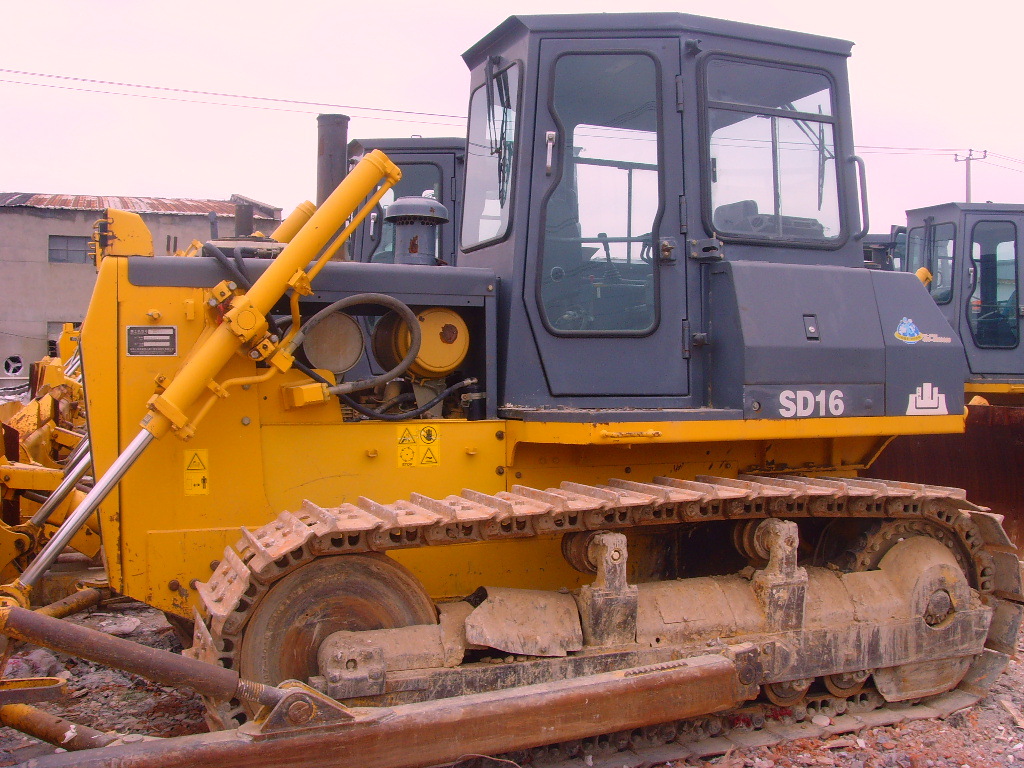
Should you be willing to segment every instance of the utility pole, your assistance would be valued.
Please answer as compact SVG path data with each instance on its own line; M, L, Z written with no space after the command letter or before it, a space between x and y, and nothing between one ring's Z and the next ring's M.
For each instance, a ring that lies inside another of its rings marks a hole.
M974 160L984 160L987 156L987 150L982 151L981 155L975 155L974 150L970 148L968 154L961 158L959 154L955 154L955 162L964 162L966 173L966 198L965 202L971 203L971 162Z

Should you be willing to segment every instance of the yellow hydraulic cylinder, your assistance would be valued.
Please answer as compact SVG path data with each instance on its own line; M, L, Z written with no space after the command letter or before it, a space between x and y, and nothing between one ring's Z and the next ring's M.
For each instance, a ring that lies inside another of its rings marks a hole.
M316 207L311 201L305 201L298 205L292 213L281 222L272 234L271 237L279 242L286 243L290 242L294 236L309 220L316 211Z
M364 157L298 232L247 292L234 300L231 312L237 310L234 321L221 323L208 338L198 345L164 392L150 400L151 411L141 421L142 427L158 439L172 427L181 428L188 422L185 413L206 390L209 384L246 340L239 333L265 322L265 316L288 289L290 279L320 253L340 227L383 178L391 185L401 179L401 171L378 149Z

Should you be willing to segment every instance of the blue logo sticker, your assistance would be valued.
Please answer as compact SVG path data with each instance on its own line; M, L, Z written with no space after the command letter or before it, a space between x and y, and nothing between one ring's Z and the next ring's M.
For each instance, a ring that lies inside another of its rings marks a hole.
M894 334L896 338L908 344L915 344L923 338L923 335L911 318L903 317Z

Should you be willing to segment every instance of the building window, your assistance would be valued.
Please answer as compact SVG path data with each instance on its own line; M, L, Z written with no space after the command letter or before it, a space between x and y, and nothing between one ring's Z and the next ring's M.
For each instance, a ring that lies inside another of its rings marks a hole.
M49 240L48 261L54 263L79 263L84 264L89 262L90 246L90 237L72 236L50 235Z

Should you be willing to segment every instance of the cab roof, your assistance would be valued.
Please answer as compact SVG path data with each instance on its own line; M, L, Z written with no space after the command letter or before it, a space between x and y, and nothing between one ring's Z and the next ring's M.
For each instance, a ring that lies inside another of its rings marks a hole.
M603 13L599 14L563 14L511 16L463 54L463 59L470 68L477 66L489 52L505 47L511 41L530 33L550 35L559 34L586 36L596 33L602 36L620 35L630 37L670 34L677 37L680 33L701 34L769 43L845 56L851 55L853 43L845 40L739 22L681 13Z

